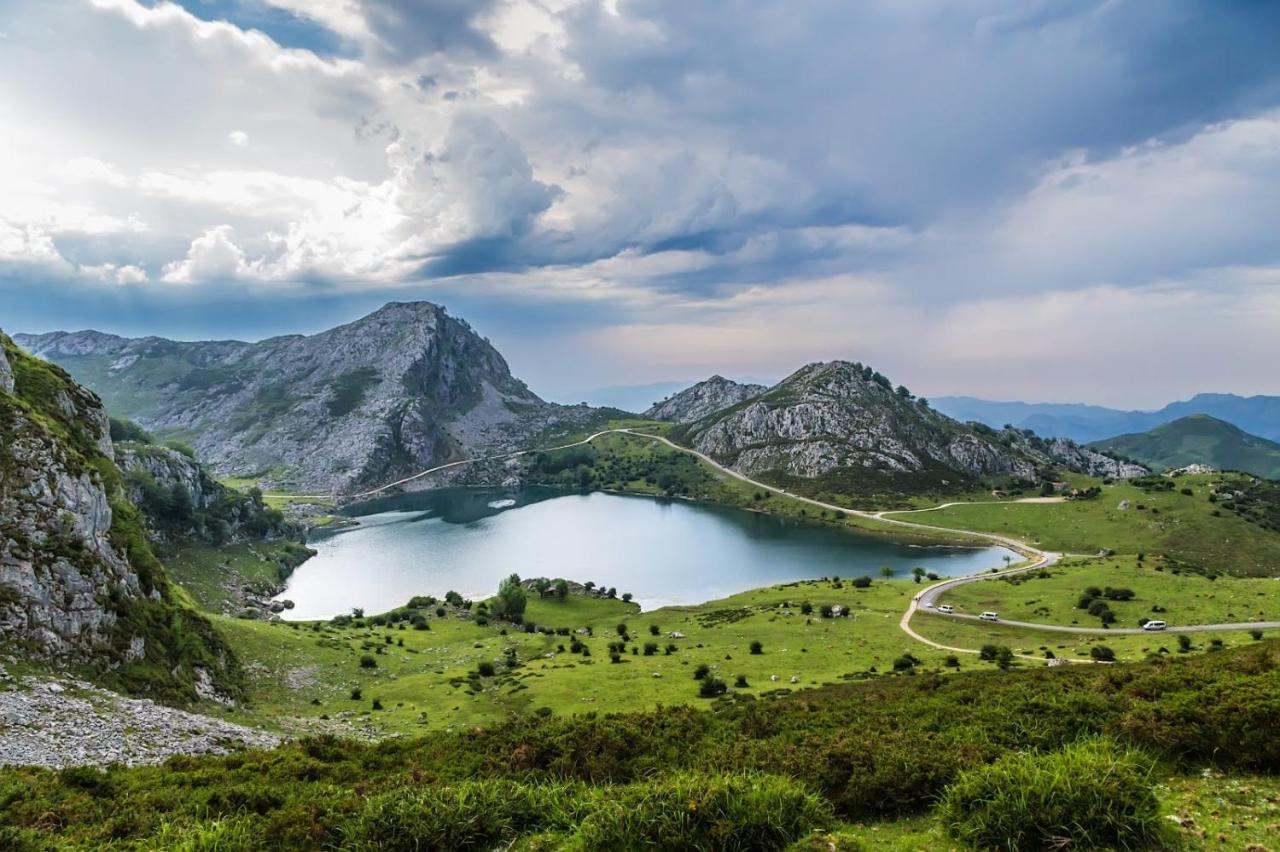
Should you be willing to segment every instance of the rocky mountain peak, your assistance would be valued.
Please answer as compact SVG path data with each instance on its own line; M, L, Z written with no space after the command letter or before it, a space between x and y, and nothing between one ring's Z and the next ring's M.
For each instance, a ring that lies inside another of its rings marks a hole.
M129 418L162 437L176 434L193 444L199 457L222 474L256 475L279 470L278 484L291 489L343 491L376 484L460 458L525 447L532 437L559 423L591 416L590 410L547 404L515 377L499 352L464 321L427 301L389 303L368 315L317 334L277 337L253 343L230 341L183 342L152 338L134 340L89 332L18 337L19 342L55 360L99 393L112 413Z
M765 391L763 385L738 383L717 374L651 406L645 413L647 417L679 423L685 423L700 419L740 403Z

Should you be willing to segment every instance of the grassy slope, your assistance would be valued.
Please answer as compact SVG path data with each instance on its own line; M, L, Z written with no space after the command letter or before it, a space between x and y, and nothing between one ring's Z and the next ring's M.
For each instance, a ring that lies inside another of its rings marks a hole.
M227 612L240 604L238 591L247 585L264 588L281 580L281 565L292 566L301 560L300 546L287 540L236 544L220 547L194 542L160 548L158 554L175 580L186 589L201 607L211 612Z
M1047 571L961 586L944 594L941 600L968 614L994 609L1007 619L1065 625L1097 627L1100 621L1075 605L1086 588L1126 587L1136 593L1132 601L1107 601L1118 619L1117 626L1135 627L1139 618L1157 618L1175 625L1207 624L1280 619L1280 580L1223 576L1211 579L1201 574L1182 571L1154 557L1141 563L1131 556L1102 559L1066 559ZM1162 607L1166 612L1153 612L1153 606Z
M1051 504L1011 503L967 505L897 517L945 527L983 530L1018 536L1046 549L1078 554L1093 554L1107 548L1121 554L1161 553L1209 570L1256 576L1280 575L1280 535L1220 509L1206 499L1211 485L1222 478L1214 475L1179 476L1176 490L1152 492L1128 483L1106 485L1098 499ZM1194 492L1187 496L1179 491L1184 487ZM1123 501L1130 503L1126 510L1119 507Z
M277 717L358 714L352 721L386 732L490 723L511 715L548 707L556 714L644 709L659 704L700 704L692 669L703 662L732 686L738 674L747 676L750 695L778 689L797 689L866 676L870 668L889 673L895 658L910 650L928 668L941 670L946 654L915 642L897 628L899 616L918 587L911 582L876 580L869 589L836 588L828 580L781 585L691 607L669 607L646 613L620 601L572 598L567 602L531 600L525 619L550 627L593 628L594 638L581 637L591 650L590 658L556 650L571 637L521 633L492 621L484 627L459 619L452 610L443 620L428 609L429 631L388 627L345 628L224 620L219 625L239 654L262 665L249 675L254 712L268 722ZM484 679L474 692L464 678L482 661L493 662L501 672L504 648L514 647L523 665L512 673ZM632 639L620 663L611 663L608 650L620 622L627 623ZM823 603L852 608L853 618L821 619L818 613ZM361 669L359 658L373 652L378 668ZM657 656L643 656L646 642L659 643ZM800 604L807 600L815 606L811 617L800 614ZM763 642L764 654L749 654L751 641ZM374 697L388 709L380 713L369 712ZM348 695L358 685L363 700L354 702ZM671 656L662 652L668 642L680 648ZM650 636L650 624L659 625L661 636ZM667 638L672 630L685 634L683 639Z
M1230 423L1205 415L1192 415L1156 427L1146 432L1121 435L1091 443L1093 447L1115 451L1159 469L1177 468L1195 463L1206 464L1221 469L1238 470L1273 479L1280 478L1280 444L1246 433Z

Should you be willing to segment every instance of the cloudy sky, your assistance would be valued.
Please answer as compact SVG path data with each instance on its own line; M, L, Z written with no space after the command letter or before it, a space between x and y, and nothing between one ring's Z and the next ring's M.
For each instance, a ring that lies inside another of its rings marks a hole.
M1280 3L1257 0L863 0L182 0L0 0L0 325L11 332L91 327L128 334L248 338L320 330L396 298L440 301L490 337L533 388L554 399L601 387L728 374L775 379L814 359L862 359L921 393L1152 406L1202 390L1280 394Z

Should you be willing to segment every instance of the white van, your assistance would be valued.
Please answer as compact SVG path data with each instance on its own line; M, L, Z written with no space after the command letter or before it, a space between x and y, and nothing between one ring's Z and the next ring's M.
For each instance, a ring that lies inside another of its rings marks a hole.
M937 612L945 614L950 614L954 612L954 606L947 604L942 604L937 607Z
M1159 620L1152 620L1143 625L1143 629L1147 631L1161 631L1166 629L1167 625L1165 621Z
M987 621L998 621L998 613L990 611L985 611L980 614L979 619Z

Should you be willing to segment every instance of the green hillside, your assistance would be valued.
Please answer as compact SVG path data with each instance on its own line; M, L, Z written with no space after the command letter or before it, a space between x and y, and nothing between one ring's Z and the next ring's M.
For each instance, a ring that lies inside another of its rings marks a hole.
M1246 433L1234 425L1207 415L1199 414L1181 418L1141 433L1126 434L1092 443L1090 447L1119 453L1159 469L1179 468L1192 464L1203 464L1226 470L1238 470L1271 479L1280 478L1280 444Z

